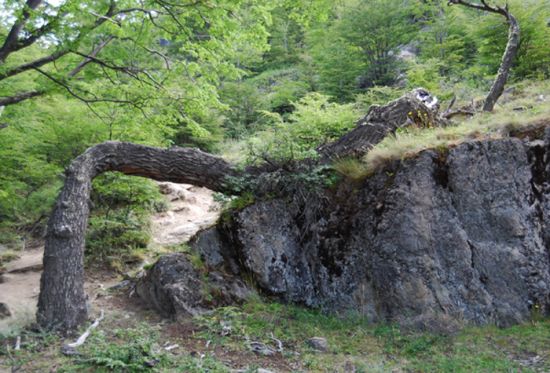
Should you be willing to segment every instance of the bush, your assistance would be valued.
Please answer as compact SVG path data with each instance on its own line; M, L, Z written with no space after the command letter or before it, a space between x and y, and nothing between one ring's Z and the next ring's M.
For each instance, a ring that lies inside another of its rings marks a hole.
M150 239L149 221L151 213L157 211L164 211L167 207L166 201L160 193L156 184L151 181L115 173L107 173L94 180L92 198L94 205L90 219L86 242L86 254L88 262L92 262L97 265L106 265L118 270L122 270L125 264L131 263L141 260L140 251L148 246Z
M336 139L352 128L360 115L353 104L338 104L329 101L329 97L318 93L311 93L293 104L294 110L285 121L279 114L267 112L263 114L273 122L273 128L258 134L249 140L249 162L253 163L267 159L278 161L284 161L317 157L316 148L323 144L327 143Z

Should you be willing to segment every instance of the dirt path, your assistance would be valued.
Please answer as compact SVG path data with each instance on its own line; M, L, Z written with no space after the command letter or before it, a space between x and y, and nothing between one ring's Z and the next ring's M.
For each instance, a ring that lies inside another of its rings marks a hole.
M213 192L208 189L185 184L159 183L160 190L165 195L169 202L169 207L168 211L154 215L152 219L152 234L154 244L161 246L167 246L180 244L186 242L198 231L214 224L220 215L219 206L213 199Z
M37 247L23 251L19 259L11 262L6 265L6 272L0 276L0 303L6 304L11 316L0 320L0 336L7 333L11 330L18 329L33 321L36 308L39 288L40 277L42 266L43 247Z
M159 246L170 246L180 244L185 242L198 231L215 223L220 213L218 205L214 200L210 190L189 185L169 183L159 183L160 190L166 196L169 206L167 211L153 215L152 220L152 245ZM15 332L33 321L35 316L42 267L43 247L39 246L20 252L20 258L7 264L5 273L0 276L0 303L4 303L9 309L11 316L0 319L0 336ZM100 299L96 296L97 292L120 281L114 276L107 276L103 274L89 274L86 287L93 304L95 299ZM100 302L102 307L108 306L104 299Z

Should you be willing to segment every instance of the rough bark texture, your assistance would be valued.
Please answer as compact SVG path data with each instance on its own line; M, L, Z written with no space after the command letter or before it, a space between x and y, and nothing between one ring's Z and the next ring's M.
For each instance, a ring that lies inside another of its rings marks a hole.
M221 259L233 251L241 273L251 274L259 289L281 299L336 312L359 312L374 321L389 321L416 328L444 331L454 330L467 323L509 325L530 319L533 312L550 313L550 183L550 129L543 140L530 141L511 138L464 143L444 154L426 151L413 159L397 163L358 184L342 183L337 189L303 203L291 198L279 198L258 202L234 214L231 220L200 234L191 245L205 257Z
M161 149L127 143L107 142L91 148L74 160L66 172L66 180L49 221L44 256L44 269L41 280L41 288L38 305L37 320L41 326L49 329L68 330L76 327L87 318L86 296L83 288L84 280L83 260L85 231L88 223L90 190L93 178L103 172L110 171L119 171L129 175L148 177L156 180L188 183L220 191L224 189L224 177L236 174L232 167L222 159L194 149L181 148Z
M319 153L326 159L330 159L348 157L357 157L365 154L372 148L390 134L395 132L398 128L410 126L429 127L438 125L437 114L438 107L435 100L437 100L424 90L419 88L404 96L383 106L373 105L369 110L368 114L358 122L357 127L336 141L318 148Z

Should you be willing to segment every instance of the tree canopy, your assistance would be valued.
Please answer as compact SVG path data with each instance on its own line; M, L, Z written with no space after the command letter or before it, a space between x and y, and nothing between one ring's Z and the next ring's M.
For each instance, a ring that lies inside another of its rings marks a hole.
M31 227L41 230L62 180L60 176L71 160L88 147L107 140L130 141L153 146L190 146L222 154L233 161L256 162L266 157L283 158L311 155L313 149L345 132L373 104L385 103L411 88L422 86L446 101L455 95L460 102L483 96L494 81L507 40L507 25L504 17L461 6L448 6L444 0L357 0L321 1L203 0L174 1L162 0L88 0L0 0L0 187L0 230L6 242ZM511 83L550 78L550 0L508 0L510 10L521 26L522 36L510 75ZM121 184L108 177L96 189L104 191ZM504 6L504 0L487 1L492 6Z

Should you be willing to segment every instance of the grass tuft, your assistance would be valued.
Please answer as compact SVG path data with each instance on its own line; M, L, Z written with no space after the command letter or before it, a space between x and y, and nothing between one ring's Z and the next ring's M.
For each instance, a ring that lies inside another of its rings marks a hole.
M440 128L431 128L423 129L410 127L397 130L395 134L387 137L370 151L363 159L367 174L372 173L386 166L393 161L407 159L415 156L423 150L432 149L445 149L454 147L464 142L476 139L496 139L508 136L510 133L537 126L546 126L550 124L550 80L526 86L522 85L515 88L510 95L506 96L501 106L497 107L493 113L479 113L472 118L465 120L461 124Z

